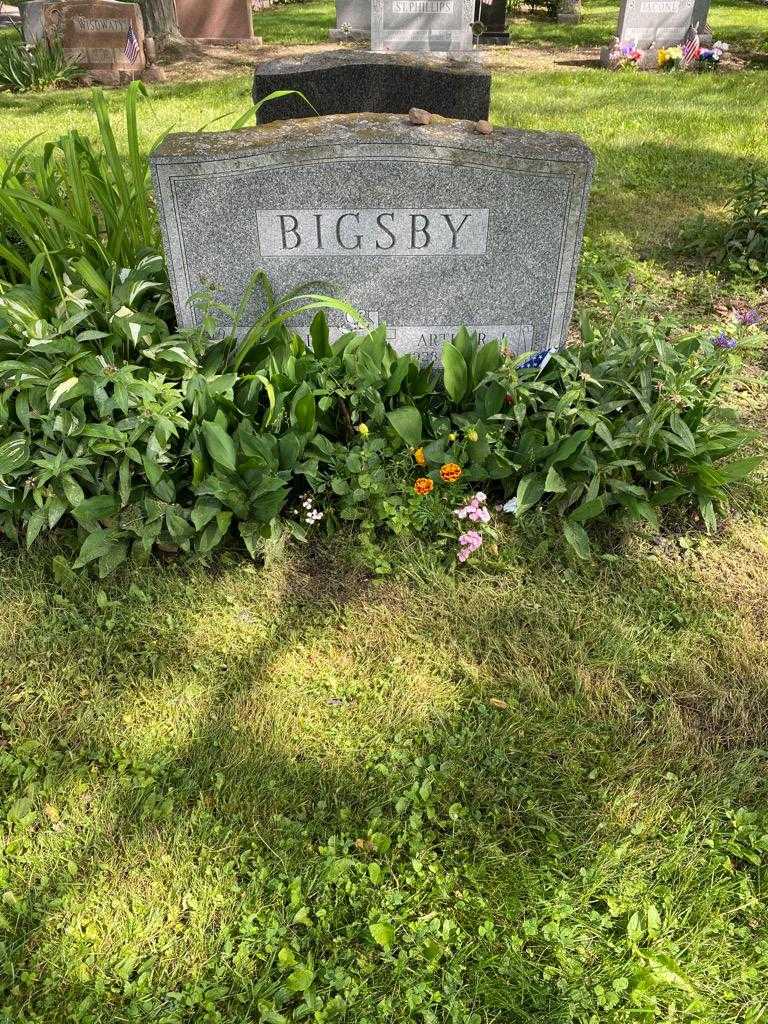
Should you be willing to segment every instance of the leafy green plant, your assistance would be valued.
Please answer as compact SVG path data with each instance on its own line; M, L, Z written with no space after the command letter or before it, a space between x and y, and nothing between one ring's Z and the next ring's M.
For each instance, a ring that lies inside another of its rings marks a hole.
M0 35L0 91L6 90L16 93L44 90L71 83L84 74L84 69L66 55L60 39L40 40L34 44L25 44L20 35Z
M683 226L677 248L679 252L712 263L728 272L746 275L757 280L768 279L768 174L753 167L736 187L727 211L727 220L713 223L700 216Z

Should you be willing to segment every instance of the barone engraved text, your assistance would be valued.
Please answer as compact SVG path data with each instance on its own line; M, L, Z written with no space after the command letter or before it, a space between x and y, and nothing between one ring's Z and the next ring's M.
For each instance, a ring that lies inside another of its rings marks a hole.
M422 14L445 15L454 13L454 4L453 0L393 0L392 5L392 13L401 15L418 14Z
M266 210L257 212L257 224L261 256L293 257L352 255L363 256L444 255L463 255L482 254L486 252L489 210L485 209L350 209L346 210Z
M74 17L74 25L79 31L96 33L103 32L126 33L131 26L131 22L126 20L105 18L94 18Z
M640 10L642 14L666 14L664 13L674 14L678 12L680 5L678 0L648 0L648 2L641 3Z

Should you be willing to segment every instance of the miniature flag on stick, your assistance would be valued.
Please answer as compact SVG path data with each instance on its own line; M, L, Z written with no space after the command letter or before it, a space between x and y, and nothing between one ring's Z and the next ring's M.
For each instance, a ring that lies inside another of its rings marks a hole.
M140 47L138 39L132 25L128 29L125 48L124 46L124 54L129 63L134 64L139 56Z
M552 347L547 349L541 350L517 366L517 370L522 370L537 369L540 373L547 364L555 350Z
M700 49L700 41L698 33L695 27L691 26L688 31L682 45L682 67L689 67L697 57Z

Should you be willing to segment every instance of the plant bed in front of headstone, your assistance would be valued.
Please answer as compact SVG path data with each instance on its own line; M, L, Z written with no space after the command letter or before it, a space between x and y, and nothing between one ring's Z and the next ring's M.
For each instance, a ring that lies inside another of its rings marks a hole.
M105 577L128 559L145 560L157 552L207 557L222 544L239 539L254 556L280 532L301 538L352 523L367 545L390 534L420 536L447 562L459 566L496 555L505 522L523 527L529 519L543 538L563 536L581 558L590 555L586 525L619 518L657 525L669 503L698 516L713 531L731 483L750 475L758 460L741 456L747 437L722 406L738 336L713 338L619 305L606 311L601 330L583 319L580 344L531 356L510 354L494 339L483 344L464 330L443 346L438 370L392 349L384 327L332 340L323 310L335 301L319 294L272 296L265 274L257 273L240 310L226 310L200 295L201 326L176 330L149 189L147 161L138 150L134 86L127 95L129 159L118 157L103 98L95 98L103 149L95 150L80 136L68 135L43 158L20 155L5 174L0 242L0 529L28 546L53 529L74 541L76 567L94 566ZM238 321L259 289L265 312L245 333ZM318 308L308 339L290 331L292 317Z

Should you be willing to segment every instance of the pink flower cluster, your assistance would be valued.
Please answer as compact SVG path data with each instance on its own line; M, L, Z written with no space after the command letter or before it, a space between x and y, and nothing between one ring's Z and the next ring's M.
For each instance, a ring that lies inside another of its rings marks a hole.
M477 492L467 505L455 510L454 513L458 518L463 520L467 518L476 523L486 523L490 521L490 514L485 505L487 498L483 492Z
M460 548L457 555L458 560L463 563L482 545L483 541L482 535L477 530L470 530L460 535L459 541Z

